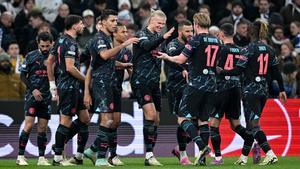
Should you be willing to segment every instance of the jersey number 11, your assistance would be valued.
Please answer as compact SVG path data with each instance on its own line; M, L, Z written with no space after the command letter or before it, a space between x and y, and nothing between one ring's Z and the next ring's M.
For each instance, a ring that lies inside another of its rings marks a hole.
M268 67L269 55L268 53L264 55L263 53L261 54L260 54L257 60L258 63L259 61L259 75L265 75L267 72Z

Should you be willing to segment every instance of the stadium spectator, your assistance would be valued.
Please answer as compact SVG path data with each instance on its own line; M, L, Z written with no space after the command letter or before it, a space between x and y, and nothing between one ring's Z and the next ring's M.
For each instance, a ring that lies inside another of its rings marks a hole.
M300 21L300 0L292 0L292 2L286 6L282 8L280 12L284 20L285 25L289 25L292 21Z
M38 30L37 34L39 34L43 32L47 32L51 34L55 40L57 37L57 35L55 31L53 31L55 32L51 31L51 27L49 23L45 22L43 23L42 23L38 29ZM38 49L38 44L36 40L37 39L35 39L31 40L28 44L26 49L26 53L30 52L34 50Z
M129 0L119 0L118 3L118 8L119 10L117 18L118 16L118 22L119 22L126 26L129 24L133 24L134 23L134 19L132 13L130 12L131 8L131 4L130 4Z
M42 11L44 18L48 21L52 23L56 18L58 14L58 9L61 4L62 4L62 0L46 0L48 1L42 0L35 0L35 4L37 8L38 8Z
M294 49L293 45L289 42L284 42L281 46L281 52L278 58L279 62L279 67L282 72L283 70L283 65L289 62L291 62L296 65L299 65L298 60L300 61L298 58L297 60L297 54L294 50Z
M291 36L290 39L292 43L295 48L295 50L299 55L300 53L300 22L298 21L293 21L292 23L291 21L290 28L290 32Z
M203 4L199 6L199 8L198 12L208 14L206 15L211 16L210 9L211 8L207 5L205 4Z
M271 20L269 19L274 17L273 15L275 14L276 17L280 17L277 19L283 20L281 15L277 15L279 14L274 12L269 8L271 8L271 4L270 0L258 0L258 5L257 12L254 14L251 15L254 16L255 19L259 18L260 19L263 21L270 23L268 22Z
M14 22L14 27L16 34L16 38L19 39L20 33L17 32L21 32L22 27L24 27L29 22L28 17L28 13L31 12L34 6L35 5L34 0L24 0L24 5L22 10L17 14L15 19Z
M222 19L219 23L219 25L221 25L225 23L230 23L234 25L235 29L236 32L236 28L238 23L239 22L243 19L249 21L247 22L251 22L245 18L243 14L244 6L241 0L234 0L232 3L231 14L228 16Z
M135 18L135 23L141 28L143 28L147 26L148 25L148 21L151 14L151 9L150 5L146 3L147 4L144 4L140 6L138 11L137 14L137 18Z
M284 35L284 28L281 26L276 26L273 30L272 36L271 37L271 41L272 45L276 51L277 54L281 53L280 52L280 48L283 43L289 41Z
M65 17L69 15L70 14L70 10L68 5L64 3L60 5L58 9L58 14L52 25L57 31L58 33L62 33L64 30L64 23Z
M155 10L159 10L160 8L158 0L146 0L146 4L147 3L150 5L151 9Z
M250 22L249 22L246 20L242 19L237 25L236 33L233 38L235 44L236 44L241 47L244 47L250 43L250 39L248 35L248 31Z
M131 4L129 0L118 0L118 9L119 11L126 10L130 10L131 8Z
M172 22L167 25L169 25L168 28L169 29L173 27L175 28L174 32L173 33L170 38L170 39L174 39L174 38L178 37L178 24L186 20L187 20L186 12L183 10L179 8L177 9L172 13L174 14L174 18L169 22Z
M126 26L128 26L130 24L134 24L134 20L132 14L131 15L130 11L126 10L123 10L119 12L117 17L118 21L119 22Z
M296 97L297 87L297 81L296 77L297 73L297 68L295 64L291 62L288 62L283 65L283 70L281 74L282 74L284 84L284 88L288 98L294 98Z
M5 50L7 50L7 48L10 42L14 40L15 40L15 36L13 26L13 17L11 13L12 12L6 11L0 17L0 28L2 31L2 40L1 47Z
M187 6L188 2L188 0L176 0L177 5L177 9L183 10L185 13L188 20L193 21L193 17L196 12L197 11L195 11ZM175 11L171 12L169 18L171 21L174 20L175 14L176 9ZM175 31L177 32L176 29Z
M35 39L37 35L37 31L39 26L44 22L45 22L45 20L41 11L37 9L35 9L30 12L29 11L28 17L29 21L27 25L23 27L23 28L19 37L18 42L20 46L21 52L24 56L26 51L28 42Z
M14 72L12 69L12 64L11 64L9 56L5 53L1 53L0 56L0 100L22 100L25 93L25 87L23 83L21 82L20 77L18 74L14 73Z
M70 8L70 14L73 14L81 16L83 10L86 10L84 9L83 9L83 5L81 0L63 0L64 3L68 4L68 5Z
M83 22L85 26L83 31L81 35L78 37L79 47L83 49L88 41L94 36L97 32L94 22L95 20L93 11L89 9L87 9L82 13L83 21Z
M11 13L13 17L13 19L15 18L18 13L22 10L22 0L8 0L2 3L2 4L6 9L7 11L11 12Z
M18 43L16 41L12 41L9 45L8 48L7 53L10 57L10 62L12 65L12 69L16 74L20 74L20 70L19 70L22 64L24 59L22 55L20 55L20 49Z
M94 2L92 6L91 7L92 11L93 10L95 18L97 18L102 14L103 10L105 10L107 8L107 4L106 0L94 0Z

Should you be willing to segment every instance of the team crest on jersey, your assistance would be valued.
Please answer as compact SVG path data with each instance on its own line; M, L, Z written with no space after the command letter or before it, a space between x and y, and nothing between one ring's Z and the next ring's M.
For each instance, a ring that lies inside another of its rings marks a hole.
M70 47L70 51L75 51L76 49L75 45L71 45Z
M245 61L247 61L249 59L243 55L239 55L239 59Z
M186 48L189 50L192 50L192 46L188 44L186 44L185 47Z
M31 114L34 114L35 112L35 108L34 107L30 107L28 111L30 115Z
M145 101L150 101L151 100L151 96L149 95L145 95L144 98Z
M72 114L75 114L76 112L76 108L72 108L71 111Z
M124 59L127 63L128 59L128 54L124 54Z
M109 108L112 110L114 110L114 103L110 103Z

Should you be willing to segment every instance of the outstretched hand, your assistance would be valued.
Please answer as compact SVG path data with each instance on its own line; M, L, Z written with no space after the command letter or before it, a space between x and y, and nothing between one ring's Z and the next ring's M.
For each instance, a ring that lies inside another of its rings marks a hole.
M169 31L164 34L163 37L165 39L167 39L171 36L175 29L173 26Z
M125 46L127 46L133 44L137 44L139 42L139 38L133 37L135 38L131 38L127 40L122 44Z

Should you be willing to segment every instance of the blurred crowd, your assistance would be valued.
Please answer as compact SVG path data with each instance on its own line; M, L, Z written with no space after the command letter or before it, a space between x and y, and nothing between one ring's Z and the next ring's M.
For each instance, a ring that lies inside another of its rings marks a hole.
M235 34L234 39L235 43L242 47L246 46L250 41L247 31L251 22L260 19L268 22L271 32L266 42L275 48L279 62L284 82L286 92L289 98L295 98L300 96L300 0L0 0L0 42L1 46L0 53L0 99L23 99L24 87L19 78L19 68L28 52L37 49L36 37L41 32L48 32L52 34L55 39L63 33L64 29L64 18L70 14L76 14L82 16L85 27L83 34L77 38L82 50L89 39L96 33L95 22L96 18L101 15L103 9L113 9L118 11L118 21L127 26L129 38L134 36L137 31L146 26L152 10L160 9L164 11L168 17L166 30L172 27L176 28L178 23L187 19L192 21L193 15L198 12L207 13L211 17L213 24L209 30L211 34L217 35L219 30L217 27L224 23L232 23L235 28ZM277 94L279 89L276 86L275 82L270 82L271 96ZM162 84L164 84L166 71L162 71ZM125 83L124 88L130 88ZM173 38L177 36L175 32Z

